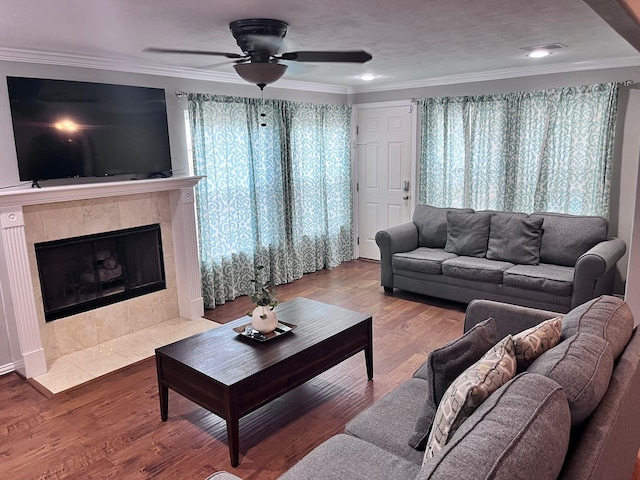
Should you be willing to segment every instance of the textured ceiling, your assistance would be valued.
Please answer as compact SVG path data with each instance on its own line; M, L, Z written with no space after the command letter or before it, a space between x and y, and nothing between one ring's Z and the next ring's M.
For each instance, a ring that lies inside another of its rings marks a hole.
M285 79L347 87L364 85L356 76L367 71L381 76L366 86L401 84L454 76L471 76L493 72L524 73L579 70L612 66L640 65L640 53L632 47L599 16L580 0L339 0L76 0L5 0L0 6L0 58L9 58L2 52L11 52L11 58L49 55L53 58L92 59L124 65L187 69L195 69L202 74L226 74L236 80L231 64L222 57L144 53L147 46L170 48L240 52L228 28L229 21L245 18L262 17L285 20L290 26L282 51L364 49L373 54L373 60L363 65L345 64L291 64ZM527 59L520 48L546 43L560 43L568 46L543 59Z

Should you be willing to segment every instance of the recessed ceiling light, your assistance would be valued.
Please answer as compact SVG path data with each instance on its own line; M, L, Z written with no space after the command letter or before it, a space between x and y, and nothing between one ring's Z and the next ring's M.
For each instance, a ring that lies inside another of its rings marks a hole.
M369 73L364 73L366 74L363 74L356 77L358 78L365 81L369 81L374 80L374 79L380 77L377 75Z
M552 54L554 50L562 49L567 47L566 45L559 43L550 43L552 44L547 44L531 46L527 47L522 47L519 49L527 52L526 57L533 58L540 58L545 57Z
M540 58L548 56L552 54L550 51L541 49L542 50L535 50L527 54L526 56L532 58Z

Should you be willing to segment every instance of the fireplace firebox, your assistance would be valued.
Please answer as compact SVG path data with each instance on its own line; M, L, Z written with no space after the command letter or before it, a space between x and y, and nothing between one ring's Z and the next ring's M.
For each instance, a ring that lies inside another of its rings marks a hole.
M47 322L90 310L166 288L160 224L144 226L35 244L35 250L44 307L45 318Z

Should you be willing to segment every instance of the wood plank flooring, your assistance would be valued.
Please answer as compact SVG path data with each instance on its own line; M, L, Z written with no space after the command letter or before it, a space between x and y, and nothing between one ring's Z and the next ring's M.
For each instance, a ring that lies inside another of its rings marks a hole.
M462 331L464 305L433 300L407 294L386 296L379 284L379 263L356 260L331 270L306 275L296 282L278 287L279 300L283 301L301 296L372 314L374 321L374 380L367 383L364 355L357 355L241 420L240 465L236 468L230 467L225 422L175 393L170 391L169 418L165 424L160 420L155 363L150 359L48 400L15 373L0 376L0 478L27 479L85 479L89 478L120 479L203 479L216 470L228 470L247 480L276 478L321 442L342 430L347 421L406 378L423 362L430 350L458 336ZM222 320L240 318L252 306L247 298L243 297L214 309L215 316Z
M150 359L48 400L15 373L0 376L0 478L23 479L204 479L216 470L228 470L246 480L266 480L276 478L324 440L342 431L346 422L411 375L426 358L428 352L461 334L465 305L408 294L385 295L379 284L379 263L356 260L331 270L306 275L300 280L278 288L280 301L302 296L370 314L374 321L374 381L367 382L363 355L357 355L244 418L240 422L240 466L230 467L225 422L174 392L170 392L168 422L160 421L155 363ZM242 317L251 306L246 296L216 308L215 315L224 320Z

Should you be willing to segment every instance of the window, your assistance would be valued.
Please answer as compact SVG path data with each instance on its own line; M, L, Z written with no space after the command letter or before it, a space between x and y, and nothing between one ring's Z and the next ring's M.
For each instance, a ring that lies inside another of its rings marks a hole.
M252 291L251 279L257 266L265 266L264 273L276 284L286 283L301 277L303 273L334 266L353 258L353 242L351 200L350 125L350 106L326 105L193 94L189 98L190 127L192 134L193 156L196 174L207 176L197 185L197 200L203 292L206 306L211 307Z
M608 216L612 158L617 108L618 85L613 83L539 91L468 97L427 98L418 101L422 126L419 197L420 202L438 206L465 207L525 212L544 211Z

